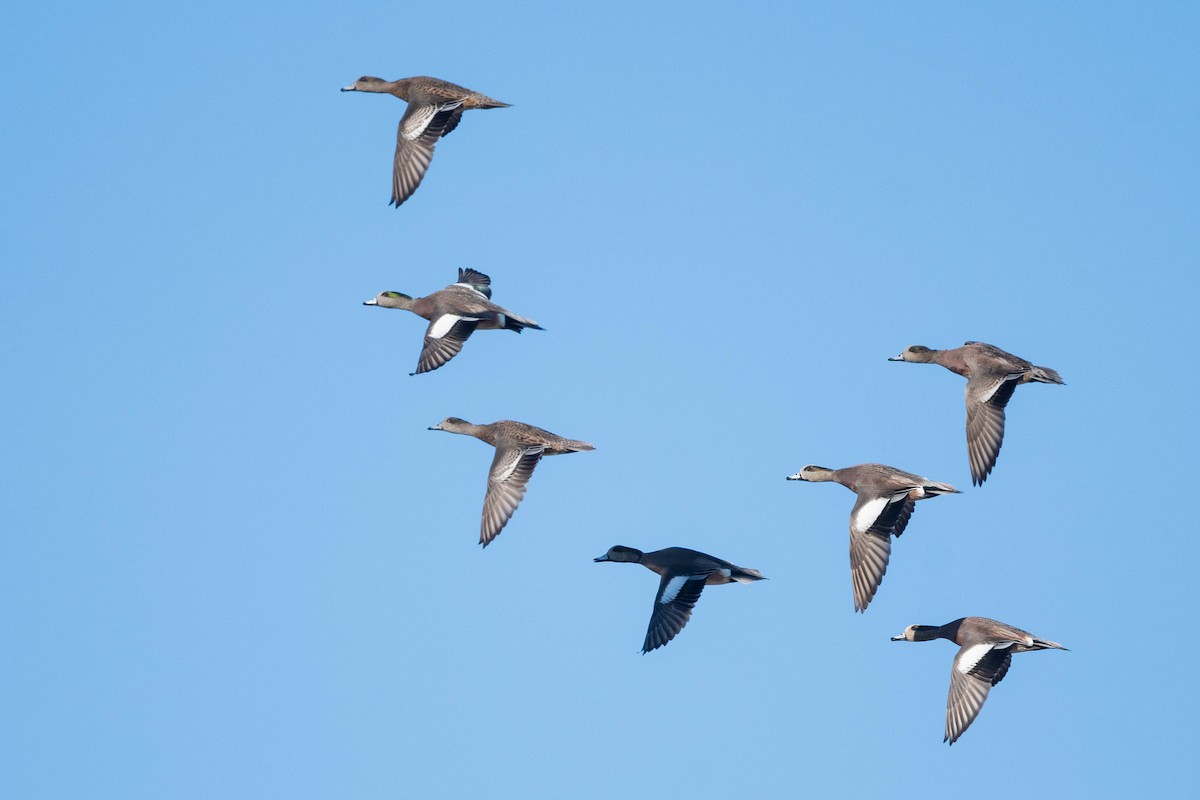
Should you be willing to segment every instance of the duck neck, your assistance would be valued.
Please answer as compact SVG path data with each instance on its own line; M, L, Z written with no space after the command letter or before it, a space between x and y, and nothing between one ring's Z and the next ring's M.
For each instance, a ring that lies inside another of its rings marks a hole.
M490 432L484 426L471 423L465 421L455 426L454 432L473 436L490 442L490 438L486 435Z
M914 627L912 641L918 642L923 641L930 641L943 638L954 641L956 637L960 620L940 626L918 625Z
M441 423L437 429L457 434L469 435L494 445L493 437L490 434L490 430L485 426L477 425L460 419L456 419L452 421L448 420Z
M374 304L381 307L408 310L412 311L415 301L413 297L397 292L391 291L384 293L376 299Z
M971 367L966 361L961 350L940 350L932 352L931 361L963 377L970 378L971 374Z
M410 79L400 79L386 84L384 91L388 92L401 99L407 102L409 101L409 89Z
M913 359L917 363L929 363L942 364L941 359L946 351L934 349L929 350L916 354L917 357Z
M836 474L839 471L813 465L808 465L802 469L800 473L792 477L808 482L840 482Z
M961 619L936 627L934 633L929 637L930 639L941 638L957 643L959 630L961 624L963 620Z

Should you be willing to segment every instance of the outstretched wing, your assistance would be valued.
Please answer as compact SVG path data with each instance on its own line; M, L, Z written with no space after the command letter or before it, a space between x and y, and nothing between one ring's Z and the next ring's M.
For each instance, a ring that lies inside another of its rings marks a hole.
M1002 444L1005 424L1005 409L1024 372L1018 372L999 376L968 380L965 393L967 445L973 484L982 485L994 467Z
M527 484L544 452L543 447L510 447L498 446L489 472L487 493L484 501L481 524L480 544L485 547L499 534L508 522L525 495Z
M654 607L642 650L644 654L665 645L679 633L689 620L694 606L699 598L710 572L688 575L663 575L655 601Z
M850 539L850 552L851 572L855 611L864 612L873 598L886 572L890 556L891 537L870 532L855 533L852 529Z
M463 345L475 330L481 320L471 317L465 317L452 314L444 314L433 319L427 329L422 350L416 371L412 374L418 374L434 370L442 366L460 352Z
M947 705L945 740L952 744L961 736L979 714L991 688L1003 678L1011 663L1012 642L973 644L962 647L954 659Z
M891 537L900 535L915 507L915 501L908 499L908 489L888 496L867 499L860 496L851 513L850 524L850 558L855 611L865 611L873 598L886 572L890 557Z
M400 121L397 133L397 145L394 158L392 203L397 207L410 197L420 184L431 161L437 140L457 124L462 100L437 104L410 104Z
M491 298L490 277L471 268L459 268L457 283L466 285L483 295L489 299Z

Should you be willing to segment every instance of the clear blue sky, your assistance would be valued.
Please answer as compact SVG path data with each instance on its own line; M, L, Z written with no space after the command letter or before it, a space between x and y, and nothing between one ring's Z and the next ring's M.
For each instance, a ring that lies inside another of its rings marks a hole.
M824 797L1003 796L1028 786L1049 797L1184 796L1196 750L1195 473L1200 220L1200 12L1194 3L1002 3L640 4L69 3L11 11L0 37L5 90L0 211L0 466L0 796L17 798L680 797L712 792ZM834 467L879 460L965 489L919 506L870 611L853 615L847 557L849 491L783 480L807 462ZM938 368L886 362L906 345L953 346L983 339L1062 373L1068 385L1019 388L996 471L983 489L969 486L960 378ZM399 211L387 207L398 100L337 90L360 76L438 75L514 104L469 115L439 149L423 186ZM941 744L952 645L890 643L908 623L939 624L967 614L994 616L1072 648L1020 656L958 745ZM478 334L447 368L411 378L425 323L410 314L359 305L385 288L418 295L446 286L465 265L492 275L496 301L540 321L546 332ZM490 448L425 428L452 414L481 423L510 417L595 443L597 451L543 461L513 522L486 552L475 544ZM664 650L639 656L657 579L642 567L591 562L611 545L692 547L763 571L771 581L707 589L688 628Z

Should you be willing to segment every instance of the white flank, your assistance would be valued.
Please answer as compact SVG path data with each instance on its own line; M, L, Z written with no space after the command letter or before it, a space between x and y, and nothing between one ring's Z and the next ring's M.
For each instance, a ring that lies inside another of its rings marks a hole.
M856 531L866 531L876 522L888 504L889 498L882 497L873 499L863 505L854 516L853 521L853 526Z
M452 329L455 324L463 318L457 315L449 314L444 314L436 320L429 330L428 337L438 339L443 337Z
M671 579L664 588L663 593L659 601L660 603L665 605L673 602L685 583L689 580L689 576L681 575Z

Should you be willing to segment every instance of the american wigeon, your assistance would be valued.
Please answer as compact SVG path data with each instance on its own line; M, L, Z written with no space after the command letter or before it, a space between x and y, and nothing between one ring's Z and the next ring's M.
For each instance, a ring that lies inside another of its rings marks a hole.
M809 464L787 479L815 482L837 482L859 495L850 515L850 558L855 610L861 612L866 610L882 580L889 562L892 536L899 537L905 529L917 501L947 493L959 493L952 485L938 482L882 464L862 464L836 470Z
M902 634L892 637L893 641L927 641L944 638L961 646L954 659L948 698L944 741L953 744L968 728L979 713L992 687L1000 682L1008 671L1013 653L1047 649L1068 649L1057 643L1036 637L1021 629L985 617L965 617L940 626L910 625Z
M525 494L528 481L542 456L594 450L594 446L587 442L567 439L535 426L520 422L505 420L483 425L476 425L456 417L450 417L429 429L473 436L493 446L496 452L488 475L487 491L483 506L479 544L485 547L500 533L512 516Z
M660 584L642 650L643 654L669 643L685 626L705 584L748 583L764 579L759 570L740 567L718 558L688 548L672 547L644 553L638 549L622 546L613 546L605 555L595 558L594 562L626 562L639 563L661 576Z
M1005 420L1005 408L1018 384L1034 382L1064 384L1058 372L1052 369L1038 366L989 344L968 341L962 347L946 350L937 350L919 345L908 346L900 355L887 360L920 363L935 363L967 378L965 398L967 411L966 426L968 452L973 485L982 485L994 466L1002 443Z
M510 107L509 105L458 85L432 77L420 76L391 81L365 75L341 90L391 94L409 103L399 123L393 173L392 203L398 208L418 187L431 161L437 140L451 132L458 124L464 110Z
M465 342L475 330L505 329L520 333L525 328L544 330L535 321L520 316L490 301L490 277L474 270L460 268L458 282L425 297L414 298L398 292L386 291L363 303L364 305L406 309L430 321L417 367L413 375L435 370L457 355Z

